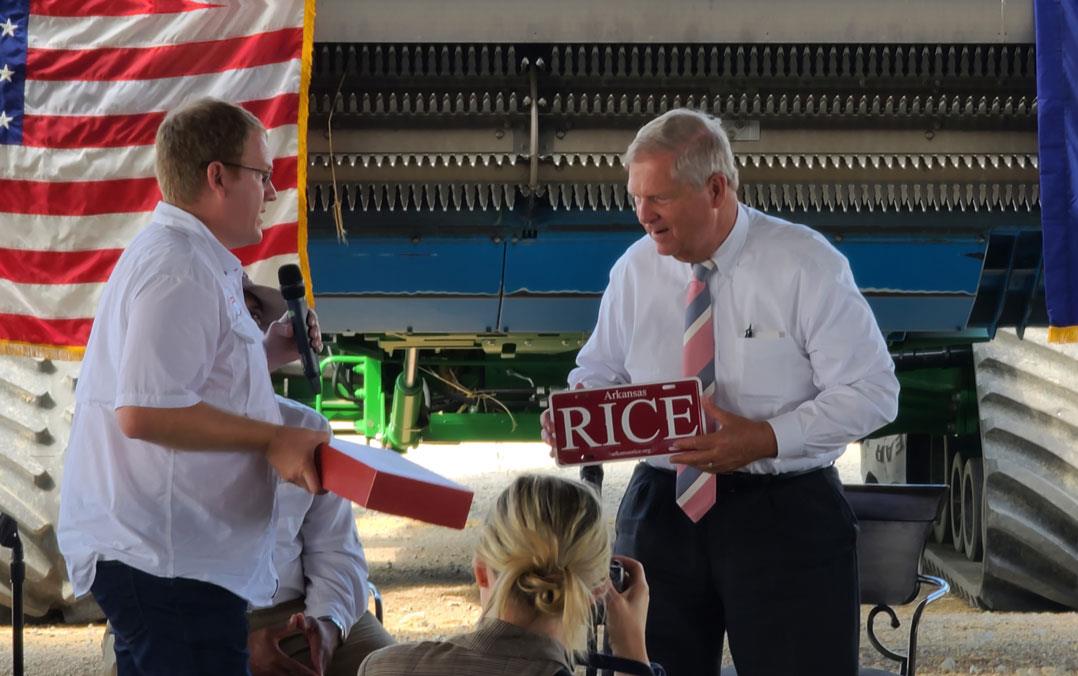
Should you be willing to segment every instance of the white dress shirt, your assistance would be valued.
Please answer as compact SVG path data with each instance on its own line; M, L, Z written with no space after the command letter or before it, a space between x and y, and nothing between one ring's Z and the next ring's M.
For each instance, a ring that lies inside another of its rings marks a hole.
M753 420L766 420L775 431L778 458L755 461L742 470L754 473L785 473L830 465L847 445L896 418L899 386L888 350L872 313L856 285L846 259L815 231L740 205L733 230L712 256L717 268L708 281L712 299L715 342L716 405ZM580 352L568 384L591 387L681 379L686 287L691 277L691 265L659 254L647 235L632 245L613 266L594 332ZM654 466L672 468L668 458L649 458Z
M366 611L368 600L367 584L368 567L356 529L351 503L331 493L315 496L292 484L280 481L277 489L278 517L274 562L280 582L273 600L274 605L300 598L305 598L305 614L314 618L331 617L341 629L343 639L361 614ZM297 402L278 397L281 414L285 425L327 431L331 428L325 418L312 409Z
M64 466L58 535L76 597L89 592L98 559L118 561L155 576L189 578L215 584L255 604L269 604L276 580L271 561L277 476L262 454L248 451L186 451L128 438L119 429L115 410L120 407L184 408L203 402L232 413L273 423L280 423L260 331L248 313L243 300L240 262L193 215L169 204L158 203L150 222L123 253L106 285L92 329L76 391L76 409Z

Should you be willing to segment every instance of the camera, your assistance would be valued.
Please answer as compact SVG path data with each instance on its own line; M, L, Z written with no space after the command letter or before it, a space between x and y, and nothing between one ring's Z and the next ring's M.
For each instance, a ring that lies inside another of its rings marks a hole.
M628 587L628 576L622 564L618 560L613 560L610 564L609 572L612 585L617 592L621 593Z

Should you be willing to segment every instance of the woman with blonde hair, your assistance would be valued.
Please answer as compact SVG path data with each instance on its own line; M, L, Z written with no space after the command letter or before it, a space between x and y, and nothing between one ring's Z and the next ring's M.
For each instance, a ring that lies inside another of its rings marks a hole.
M571 673L575 665L575 654L585 651L597 601L605 601L607 630L613 655L647 665L644 628L649 596L643 569L636 560L617 556L629 579L623 591L614 590L610 581L611 546L608 530L596 491L585 484L552 476L528 475L517 478L499 497L484 524L473 562L483 613L476 631L446 640L392 646L373 653L362 664L358 676L436 676L444 674L547 676Z

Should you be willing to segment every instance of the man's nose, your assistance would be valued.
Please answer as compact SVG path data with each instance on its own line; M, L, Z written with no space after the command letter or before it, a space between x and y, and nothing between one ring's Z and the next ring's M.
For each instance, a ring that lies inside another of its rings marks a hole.
M277 192L272 180L266 183L264 190L264 194L263 198L264 202L276 201L277 196Z
M654 210L649 207L647 201L641 200L636 206L636 214L639 221L642 225L646 225L655 219L655 215Z

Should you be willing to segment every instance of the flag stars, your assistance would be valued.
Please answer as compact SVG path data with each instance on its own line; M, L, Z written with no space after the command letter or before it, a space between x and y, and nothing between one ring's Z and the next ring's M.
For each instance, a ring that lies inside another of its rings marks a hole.
M12 75L16 72L9 68L7 64L4 64L2 68L0 68L0 82L12 82Z
M5 111L0 111L0 128L9 129L9 124L15 119L8 116Z
M4 23L0 24L0 37L5 37L9 36L14 37L15 35L16 24L13 23L9 17Z

